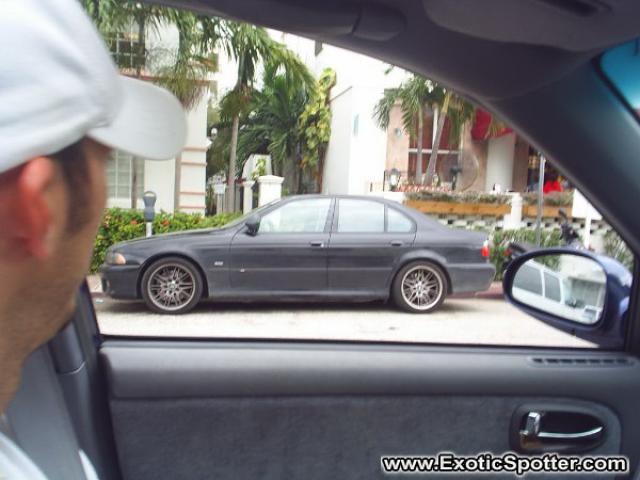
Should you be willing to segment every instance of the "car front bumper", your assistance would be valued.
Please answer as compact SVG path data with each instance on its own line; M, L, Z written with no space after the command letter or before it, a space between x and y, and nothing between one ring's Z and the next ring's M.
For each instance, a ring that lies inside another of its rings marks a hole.
M452 293L469 293L480 292L488 289L495 278L495 267L489 263L483 264L471 264L449 265L448 271L451 278L452 288Z
M140 299L138 288L138 281L140 265L103 265L99 270L103 291L107 296L118 299Z

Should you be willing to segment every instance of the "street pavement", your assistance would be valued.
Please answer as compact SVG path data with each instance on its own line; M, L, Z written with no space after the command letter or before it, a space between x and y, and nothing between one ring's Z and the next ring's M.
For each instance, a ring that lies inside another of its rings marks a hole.
M493 297L477 298L448 298L440 310L431 314L410 314L398 310L390 304L379 303L357 304L231 304L203 302L190 313L183 315L161 315L150 312L142 302L116 301L96 294L94 298L101 332L108 335L176 337L294 339L351 340L467 344L566 347L589 347L594 345L550 327L521 312L501 299Z

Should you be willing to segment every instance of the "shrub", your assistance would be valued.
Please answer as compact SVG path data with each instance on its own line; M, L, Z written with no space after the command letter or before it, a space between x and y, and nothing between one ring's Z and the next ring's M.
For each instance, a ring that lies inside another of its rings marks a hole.
M544 205L552 207L570 207L573 203L573 191L569 191L565 192L551 192L544 195ZM534 192L532 193L528 193L522 194L524 205L537 205L538 201L538 194Z
M634 261L634 256L632 252L622 239L615 231L611 230L604 235L604 250L606 255L616 259L624 265L630 270L632 270Z
M116 208L111 208L106 210L98 230L90 269L92 273L97 271L103 261L107 249L115 243L145 236L145 224L142 211ZM195 229L218 227L222 226L238 217L240 214L221 214L208 217L197 214L190 214L178 212L172 214L162 211L156 215L153 224L154 234L158 234Z
M490 252L490 260L496 268L496 273L495 280L501 280L503 276L507 261L506 251L510 242L526 242L534 245L536 234L535 229L524 228L515 230L502 230L492 232L490 239L491 243ZM559 230L541 230L541 247L557 247L563 245L563 241Z
M508 204L512 198L510 195L489 193L484 192L470 191L460 193L447 191L421 191L417 192L407 193L407 197L412 200L430 201L434 201L452 203L480 203L503 204Z

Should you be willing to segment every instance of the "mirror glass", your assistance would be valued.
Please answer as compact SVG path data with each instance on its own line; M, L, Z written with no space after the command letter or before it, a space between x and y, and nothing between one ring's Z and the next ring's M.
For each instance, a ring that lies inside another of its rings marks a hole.
M515 273L511 289L512 297L523 304L564 319L587 325L595 324L599 321L603 313L606 290L606 275L602 267L593 259L568 253L543 255L531 259L522 264Z

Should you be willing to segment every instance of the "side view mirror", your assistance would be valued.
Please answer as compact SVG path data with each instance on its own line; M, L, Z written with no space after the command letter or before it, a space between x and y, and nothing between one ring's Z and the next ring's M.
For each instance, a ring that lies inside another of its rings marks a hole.
M618 347L623 345L625 330L625 314L628 307L632 275L625 267L614 259L587 251L582 251L566 248L536 250L523 254L512 261L504 275L503 286L505 296L513 305L545 323L583 339L608 347Z
M245 227L247 228L247 234L253 236L257 235L259 229L260 223L261 218L257 215L252 215L247 219L245 223Z

